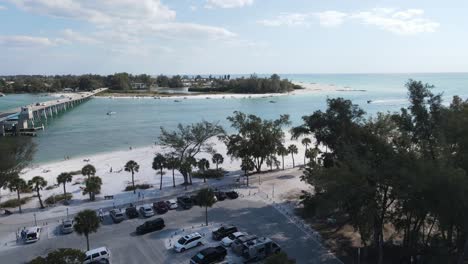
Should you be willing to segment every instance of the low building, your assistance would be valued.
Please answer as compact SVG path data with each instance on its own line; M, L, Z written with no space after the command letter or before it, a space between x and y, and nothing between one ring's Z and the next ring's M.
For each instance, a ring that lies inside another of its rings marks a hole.
M131 83L131 84L132 89L143 90L141 89L146 89L148 88L146 84L144 83Z

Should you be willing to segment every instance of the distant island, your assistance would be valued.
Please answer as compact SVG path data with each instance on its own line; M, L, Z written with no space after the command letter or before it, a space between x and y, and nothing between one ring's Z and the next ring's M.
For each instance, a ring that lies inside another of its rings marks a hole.
M281 79L279 75L274 74L268 78L261 78L254 75L247 77L233 78L229 75L213 76L200 76L175 75L173 76L159 75L155 77L146 74L134 75L123 72L105 76L89 74L83 75L26 75L0 76L0 93L34 93L57 92L67 92L90 91L98 88L105 87L110 88L102 96L121 95L146 95L150 96L161 95L169 95L163 89L172 89L171 94L180 94L190 92L199 94L204 93L210 94L231 93L256 94L273 93L286 93L302 87L293 83L286 79Z

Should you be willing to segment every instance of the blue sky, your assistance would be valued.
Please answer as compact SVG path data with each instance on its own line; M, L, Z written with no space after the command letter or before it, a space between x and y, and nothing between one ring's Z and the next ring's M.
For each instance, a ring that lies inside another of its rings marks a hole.
M132 73L164 74L283 73L375 73L416 72L468 72L468 1L406 0L379 1L361 0L143 0L0 0L0 74L77 74L88 73L107 74L124 71Z

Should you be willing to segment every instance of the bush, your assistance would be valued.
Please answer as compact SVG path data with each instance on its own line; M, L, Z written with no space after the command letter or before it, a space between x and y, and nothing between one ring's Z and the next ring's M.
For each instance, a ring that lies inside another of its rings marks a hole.
M82 251L76 249L66 248L62 248L51 252L45 257L38 257L27 263L30 264L43 264L58 263L77 264L81 264L84 260L86 256Z
M54 189L58 187L58 185L52 185L48 186L44 189L46 190L50 190Z
M221 169L220 170L212 169L208 169L203 172L201 171L194 172L192 175L194 178L202 178L202 179L206 177L208 179L215 179L224 177L225 171Z
M25 204L26 203L33 198L31 197L22 197L19 203L19 201L16 198L8 200L2 203L0 203L0 208L14 208L19 206L19 204L21 201L21 205Z
M134 189L132 185L126 186L126 187L124 191L133 191L135 189L148 189L153 187L152 185L148 184L138 184L134 186L136 187Z
M81 170L79 170L75 171L69 172L72 176L81 175Z
M47 205L53 205L55 201L55 203L57 203L66 199L66 200L70 200L71 199L73 195L71 193L67 193L66 196L66 198L64 194L55 195L51 196L44 200ZM55 196L55 200L54 198Z

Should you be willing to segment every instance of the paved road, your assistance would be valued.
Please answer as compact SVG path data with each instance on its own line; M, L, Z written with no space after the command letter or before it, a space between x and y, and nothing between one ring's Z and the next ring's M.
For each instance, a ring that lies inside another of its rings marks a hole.
M107 246L113 254L113 263L117 264L146 263L188 263L191 256L198 252L202 248L196 248L177 254L170 250L166 249L166 239L176 232L180 232L182 227L198 226L204 222L204 209L195 207L190 210L180 211L171 211L162 216L167 226L163 231L151 233L143 236L135 236L133 232L137 226L143 223L145 219L126 220L119 224L112 224L107 218L97 233L90 235L91 247ZM333 263L340 263L335 259L325 259L325 253L317 243L308 237L299 229L274 208L262 202L248 199L238 199L219 202L209 211L210 222L217 223L231 223L236 225L243 231L260 236L272 237L290 256L296 258L298 264ZM0 251L0 263L23 263L39 255L43 255L51 250L62 247L68 247L84 249L86 244L84 237L77 236L76 234L62 235L57 234L53 227L51 230L44 230L40 241L34 244L14 246Z

